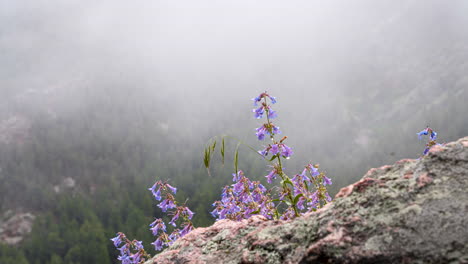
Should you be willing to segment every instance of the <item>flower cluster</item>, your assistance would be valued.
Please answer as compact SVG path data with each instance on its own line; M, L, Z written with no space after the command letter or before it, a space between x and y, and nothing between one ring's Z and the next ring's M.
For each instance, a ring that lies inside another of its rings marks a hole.
M281 159L289 159L293 154L292 149L283 142L288 138L284 137L279 141L275 139L275 135L282 134L279 128L270 121L278 116L269 103L276 104L276 98L265 92L254 98L254 117L258 119L266 117L266 122L256 129L256 135L259 140L264 140L266 136L270 137L271 143L258 152L264 159L271 163L269 172L266 176L266 181L270 184L279 177L281 179L280 186L268 190L258 181L252 181L244 175L242 171L237 169L238 162L237 151L234 160L236 171L233 175L233 184L224 187L220 201L213 202L214 210L210 213L219 220L223 219L240 220L249 218L254 215L262 215L268 219L292 219L308 212L313 211L332 200L325 187L332 184L331 180L318 170L318 165L308 164L301 173L291 178L285 174ZM159 202L158 207L173 218L167 223L173 226L173 231L168 234L165 222L160 218L155 219L149 226L152 233L157 238L152 244L158 252L164 247L172 245L177 239L186 235L194 228L191 220L194 214L187 206L178 204L174 196L178 190L166 182L158 181L149 189L155 198ZM120 252L118 259L124 264L137 264L143 262L150 257L144 250L141 241L127 239L123 233L118 233L116 237L111 239ZM204 165L209 169L210 158L215 149L216 141L205 150ZM221 146L221 154L224 163L224 137ZM278 196L277 200L272 198L273 190ZM119 247L123 242L124 246ZM432 134L432 130L427 132Z
M131 241L126 238L125 234L120 232L115 235L117 236L111 239L115 247L119 250L120 254L117 259L123 264L135 264L144 263L150 257L145 251L141 241L135 240Z
M222 199L213 203L215 209L210 213L218 219L226 219L237 220L246 219L255 214L260 214L269 219L273 218L274 210L274 205L267 193L267 189L258 181L252 181L247 178L241 170L233 174L234 185L224 187L222 194Z
M164 213L168 211L168 210L173 209L169 214L172 218L169 223L172 227L177 227L177 221L181 218L183 221L180 226L182 229L175 228L169 236L166 232L166 226L162 219L158 218L149 225L153 235L158 237L152 244L158 252L164 247L172 245L177 239L186 235L194 228L191 220L194 214L186 205L179 206L172 194L176 194L177 189L167 183L163 183L162 181L158 181L150 188L149 188L156 200L161 202L158 205Z
M266 176L266 181L270 184L279 177L281 180L279 188L277 188L278 199L271 198L272 190L268 191L260 183L252 182L240 171L234 174L234 184L224 187L221 201L216 201L213 205L215 208L211 214L219 220L224 218L236 220L247 218L255 214L261 214L268 218L283 219L292 219L304 213L315 210L331 200L325 186L332 184L331 180L322 172L318 172L318 165L314 165L308 164L301 174L296 174L292 179L284 173L284 168L282 164L282 159L289 159L293 154L292 149L283 142L288 138L284 137L279 141L275 139L275 135L282 134L278 127L270 121L278 116L276 112L272 109L271 104L276 104L276 98L265 92L252 99L256 108L253 110L255 118L259 119L266 116L266 122L256 129L256 135L259 140L264 140L265 136L269 136L272 142L258 152L263 157L272 163L269 172ZM282 212L277 208L283 208Z
M296 205L296 208L301 214L315 210L328 202L332 200L327 191L325 185L331 185L332 183L331 179L326 176L323 172L319 172L318 167L319 167L318 163L317 165L307 164L301 174L296 174L291 180L293 186L293 190L294 201Z
M269 145L264 149L260 151L258 151L258 153L265 157L270 153L275 157L277 155L287 159L290 158L293 153L291 148L286 145L282 143L277 143L275 144L271 144Z
M436 144L437 133L433 130L431 128L427 127L427 128L417 133L419 140L421 140L423 135L429 135L429 139L423 152L423 155L427 155L429 151L430 148L435 145L442 145L437 143Z

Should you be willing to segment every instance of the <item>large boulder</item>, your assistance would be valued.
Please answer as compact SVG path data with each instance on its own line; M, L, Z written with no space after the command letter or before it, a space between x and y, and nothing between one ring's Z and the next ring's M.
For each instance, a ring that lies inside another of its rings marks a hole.
M258 216L238 222L222 220L207 228L197 228L146 263L335 263L468 263L468 136L457 141L441 146L432 147L428 155L418 160L401 160L393 165L372 169L358 182L342 189L335 197L334 202L317 211L291 221L270 221Z

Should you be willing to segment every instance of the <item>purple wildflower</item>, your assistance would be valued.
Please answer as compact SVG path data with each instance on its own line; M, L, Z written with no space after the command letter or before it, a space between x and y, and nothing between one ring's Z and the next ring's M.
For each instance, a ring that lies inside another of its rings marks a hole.
M255 112L254 117L258 119L259 119L263 117L264 111L264 107L263 105L258 108L256 109L253 109L254 114Z
M269 174L265 176L267 178L267 182L270 184L271 184L273 179L276 179L277 173L277 172L276 168L273 168L273 170L271 170Z
M254 101L254 106L257 106L257 103L261 101L262 98L261 95L256 97L251 99Z
M194 214L188 207L184 207L183 212L182 210L182 214L186 216L189 220L191 220Z
M295 218L295 212L292 207L289 207L283 214L280 218L282 220L286 220Z
M165 184L167 188L169 188L173 194L176 194L177 188L174 187L166 183L167 184Z
M309 207L314 208L315 208L317 203L318 203L318 191L316 191L310 195L309 196L308 198L311 200L308 204Z
M168 245L172 245L179 237L181 237L179 232L181 231L179 229L175 229L171 234L170 236L169 234L169 241Z
M161 231L166 232L166 227L162 219L156 219L155 221L150 224L150 229L155 237L158 234L159 230L163 230Z
M298 201L296 205L298 209L303 210L305 209L304 204L305 200L306 202L306 198L302 197L304 196L301 196Z
M233 185L233 189L234 193L238 194L242 192L244 189L244 182L242 181L240 181L238 182Z
M277 117L277 112L273 110L269 109L268 116L269 119L273 119Z
M142 242L143 241L140 241L134 240L134 244L137 250L145 249L144 248Z
M115 247L118 247L122 242L121 238L122 238L120 233L117 233L117 236L109 240L113 241Z
M130 263L134 264L136 264L140 263L141 255L141 254L142 253L138 252L136 253L132 255L131 254L132 262Z
M269 152L273 154L273 155L277 155L275 154L279 153L280 149L278 144L275 144L271 145Z
M293 154L292 149L286 145L285 144L281 144L281 150L282 148L281 154L283 157L288 158Z
M122 246L123 247L117 248L122 256L126 255L130 253L130 249L129 244L127 244L127 243Z
M233 178L234 183L235 182L239 181L242 177L243 172L241 171L236 172L238 173L234 173L232 174Z
M170 224L174 226L175 228L176 226L175 222L178 220L178 219L180 215L180 213L178 209L169 223Z
M318 170L318 168L317 168L311 164L308 164L303 171L301 175L305 175L307 171L309 171L312 177L318 176L320 174Z
M272 132L275 134L281 134L281 130L280 132L279 127L272 125Z
M275 97L272 96L268 96L270 99L273 105L274 104L277 102Z
M118 260L120 260L122 264L132 264L132 262L130 258L130 256L126 255L120 255L119 257L118 255Z
M417 133L419 139L421 140L422 139L422 135L428 135L428 128L425 129L421 131L422 132Z
M426 147L423 152L423 155L427 155L429 151L430 148L428 147Z
M266 148L260 151L257 152L264 157L266 157L268 154L268 148Z
M189 233L192 229L193 231L193 227L191 223L188 223L187 226L186 224L182 230L181 229L179 233L180 237L182 237Z
M160 203L159 202L158 207L160 207L163 212L165 212L169 209L176 208L176 206L171 195L168 195L168 198L164 200Z
M274 104L277 102L275 97L271 96L266 92L261 93L259 96L258 96L252 99L254 102L254 106L257 106L257 103L261 101L264 97L266 97L270 98L270 99L273 105Z
M158 237L155 241L150 244L154 245L156 251L158 251L162 250L163 246L163 239L162 241L161 237Z
M256 133L256 137L257 135L258 140L264 140L265 136L265 134L269 134L267 129L265 125L263 125L255 130L257 131Z
M323 176L323 184L324 186L328 185L332 185L332 183L331 179L327 178L329 177Z
M150 188L147 190L150 190L154 196L156 200L160 201L162 199L161 194L160 188L159 187L156 191L156 187L161 183L159 181L157 182Z

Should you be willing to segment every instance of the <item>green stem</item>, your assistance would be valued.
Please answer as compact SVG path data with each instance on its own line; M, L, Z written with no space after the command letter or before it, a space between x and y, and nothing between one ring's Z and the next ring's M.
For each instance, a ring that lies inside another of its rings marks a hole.
M283 171L280 155L277 156L278 162L278 164L281 171L280 172L280 177L282 178L283 182L283 189L287 189L288 196L287 194L287 196L290 201L294 211L296 217L299 216L299 213L297 209L296 204L294 204L294 199L291 194L291 190L284 181L285 177L289 179L287 180L291 180Z

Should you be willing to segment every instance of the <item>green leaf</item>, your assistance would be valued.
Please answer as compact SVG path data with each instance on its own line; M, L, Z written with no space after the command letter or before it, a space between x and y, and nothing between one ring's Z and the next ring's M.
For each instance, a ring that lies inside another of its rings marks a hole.
M238 149L237 147L236 150L234 157L234 161L235 173L239 172L238 171L238 152L239 154Z
M222 163L224 166L225 158L225 140L223 136L222 141L220 151L222 159Z
M211 148L211 152L214 152L216 145L217 141L216 143L216 140L215 140L212 145Z
M297 203L300 197L304 195L301 193L302 194L298 194L294 199L294 204L297 205Z
M209 147L207 147L206 149L205 147L204 154L204 164L207 169L208 169L210 165L211 153L210 153L211 151Z
M277 156L278 155L273 155L270 159L269 161L273 161Z
M291 184L289 185L294 186L290 179L287 177L285 177L284 182L284 183Z

